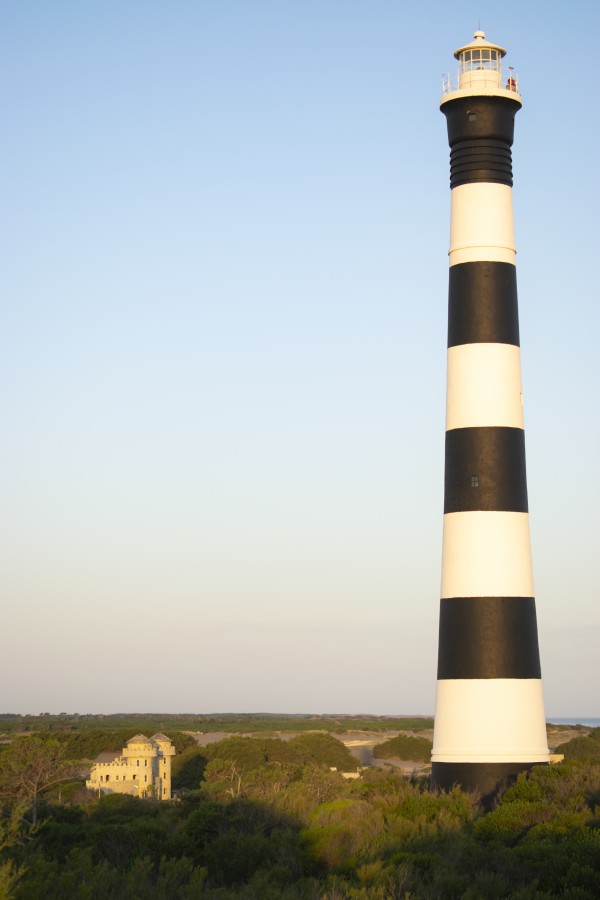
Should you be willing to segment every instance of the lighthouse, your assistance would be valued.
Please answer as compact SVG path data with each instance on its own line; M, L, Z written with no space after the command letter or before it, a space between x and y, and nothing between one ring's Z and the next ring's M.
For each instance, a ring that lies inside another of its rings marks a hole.
M447 790L456 784L467 790L479 790L485 804L521 772L549 761L542 689L530 547L512 196L512 148L515 115L522 105L517 74L502 67L505 49L486 40L483 31L476 31L473 41L457 50L458 76L444 79L441 109L446 117L450 152L451 219L450 231L444 517L437 688L432 764L432 784Z

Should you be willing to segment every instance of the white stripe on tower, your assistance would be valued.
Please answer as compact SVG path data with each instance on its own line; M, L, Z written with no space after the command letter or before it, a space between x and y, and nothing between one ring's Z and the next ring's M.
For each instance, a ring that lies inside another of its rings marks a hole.
M451 192L451 224L449 257L451 266L467 262L486 261L503 262L514 265L516 252L515 246L511 187L503 184L489 183L470 183L454 187Z
M431 780L444 789L456 784L480 791L486 802L516 774L548 759L531 560L526 479L512 197L512 145L515 114L522 104L513 78L503 87L500 61L506 52L477 31L473 42L455 52L460 68L458 87L445 93L441 106L447 119L451 158L451 217L444 525L437 694Z

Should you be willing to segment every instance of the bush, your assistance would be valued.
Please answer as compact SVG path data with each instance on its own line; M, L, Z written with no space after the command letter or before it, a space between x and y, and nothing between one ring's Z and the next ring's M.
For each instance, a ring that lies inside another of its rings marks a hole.
M429 762L431 758L432 742L422 737L413 737L402 735L398 736L376 745L373 750L374 757L383 759L388 758L397 758L401 760Z
M184 752L175 756L172 760L172 786L175 790L184 788L192 790L198 788L203 778L205 769L207 762L207 757L204 751L196 746L185 750Z
M536 825L547 822L553 817L553 809L546 801L540 800L531 801L521 800L514 800L502 804L494 810L481 818L475 824L475 833L478 837L512 843L522 836L524 832Z
M560 752L564 754L565 760L580 759L600 759L600 728L595 728L588 736L575 738L560 747Z
M297 751L303 764L314 763L336 768L341 771L355 771L357 767L357 760L341 741L328 734L320 733L308 733L293 738L289 743L290 747Z
M266 763L278 763L284 765L294 765L299 767L307 765L324 765L346 771L357 769L357 762L344 744L329 734L313 733L300 735L288 741L277 738L230 737L205 747L203 752L208 760L223 759L232 761L242 774L259 768Z

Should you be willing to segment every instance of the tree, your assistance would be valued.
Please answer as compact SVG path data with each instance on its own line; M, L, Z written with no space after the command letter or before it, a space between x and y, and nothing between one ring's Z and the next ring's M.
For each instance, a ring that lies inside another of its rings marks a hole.
M32 736L14 741L0 757L0 797L10 801L25 800L31 808L31 826L37 825L39 798L44 790L72 777L76 772L76 766L66 758L65 745L57 741L46 741Z
M216 793L221 791L232 798L236 798L240 796L242 792L242 781L243 773L234 761L219 758L210 761L207 765L204 771L205 784L213 786Z
M24 872L23 868L17 867L11 859L4 861L0 861L0 900L9 900L14 894L15 889ZM0 854L18 844L20 837L19 833L20 825L16 811L13 814L5 819L0 819Z

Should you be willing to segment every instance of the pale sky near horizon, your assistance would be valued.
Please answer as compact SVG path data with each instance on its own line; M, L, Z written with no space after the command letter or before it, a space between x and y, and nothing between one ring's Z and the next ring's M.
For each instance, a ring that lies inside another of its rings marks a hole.
M1 190L0 345L0 712L249 712L432 713L434 708L442 528L449 192L447 138L439 103L442 73L454 67L453 53L479 27L508 50L507 63L518 69L524 105L516 120L514 194L529 496L542 668L547 716L599 716L598 665L600 622L596 570L599 549L598 272L600 206L598 84L599 7L595 4L401 3L388 0L295 0L39 2L4 3L0 14Z

